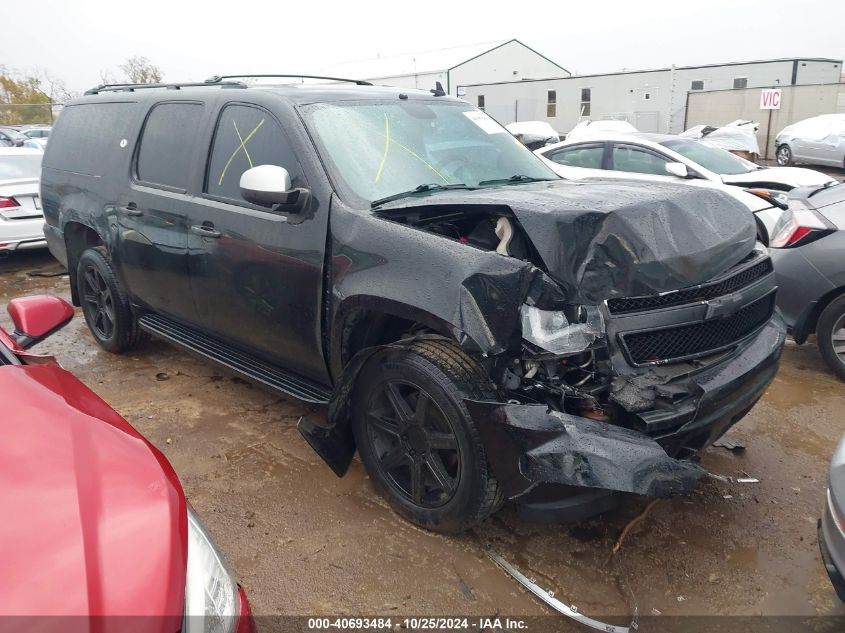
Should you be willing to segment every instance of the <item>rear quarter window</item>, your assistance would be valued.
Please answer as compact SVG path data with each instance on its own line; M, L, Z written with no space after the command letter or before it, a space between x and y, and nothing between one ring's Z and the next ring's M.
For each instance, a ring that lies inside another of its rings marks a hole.
M122 139L129 139L137 106L136 102L106 102L102 103L88 103L66 106L59 116L52 130L49 143L46 149L43 162L43 167L100 177L115 164L128 149L119 147Z
M197 141L203 113L202 103L186 102L166 102L157 104L150 110L143 128L137 156L136 173L138 180L148 183L186 191L193 166L194 149Z

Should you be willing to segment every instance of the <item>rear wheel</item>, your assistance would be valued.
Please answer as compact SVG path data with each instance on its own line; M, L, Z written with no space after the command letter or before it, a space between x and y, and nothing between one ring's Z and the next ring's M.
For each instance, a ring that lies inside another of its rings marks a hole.
M78 294L87 325L98 344L109 352L119 353L137 346L148 339L147 335L138 326L129 301L114 271L104 246L86 249L79 258L76 278Z
M353 406L353 428L361 458L378 492L386 498L396 512L423 528L446 533L460 532L482 521L499 507L502 500L497 483L488 466L485 450L477 429L463 402L465 398L478 399L492 396L492 388L486 375L459 347L445 340L423 340L401 350L388 349L375 355L362 369L357 380Z
M778 148L776 152L776 157L778 165L783 166L789 166L793 164L793 159L790 147L785 144L781 144Z
M824 309L819 318L816 329L817 343L823 358L829 366L841 379L845 381L845 294L833 301Z

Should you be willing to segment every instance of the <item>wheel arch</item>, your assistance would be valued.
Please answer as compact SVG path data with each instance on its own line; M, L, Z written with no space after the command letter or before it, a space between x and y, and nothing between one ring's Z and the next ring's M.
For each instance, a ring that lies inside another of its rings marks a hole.
M71 290L72 303L76 306L80 306L76 280L77 267L79 258L82 252L88 248L105 245L106 241L101 236L96 229L86 224L76 221L69 221L64 225L63 232L67 255L67 265Z
M814 303L800 319L793 329L792 335L797 344L803 344L811 334L815 333L820 315L828 305L841 296L845 296L845 286L841 286L827 292Z
M332 334L330 345L330 370L336 381L347 368L351 360L362 350L397 342L414 330L438 334L452 340L456 339L454 326L433 314L415 306L411 306L388 298L364 295L345 298L336 311L330 330Z
M356 443L351 431L349 409L352 394L361 369L372 356L387 347L406 347L422 336L437 336L454 342L456 329L448 323L425 310L386 298L363 295L356 295L345 299L337 308L331 321L329 348L329 365L335 388L327 410L328 428L303 415L298 424L298 429L308 443L326 462L339 477L344 475L356 450Z

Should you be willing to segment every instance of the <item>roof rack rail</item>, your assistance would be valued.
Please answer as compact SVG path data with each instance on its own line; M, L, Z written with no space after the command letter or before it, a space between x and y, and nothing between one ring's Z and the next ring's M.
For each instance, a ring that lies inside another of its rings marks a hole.
M353 83L363 86L372 86L372 83L364 80L323 76L296 74L249 74L245 75L227 75L223 76L215 75L206 80L206 84L216 84L224 80L231 79L274 78L294 78L313 79L342 82Z
M177 90L188 87L205 87L214 86L234 88L247 88L246 83L235 81L228 81L210 82L207 81L203 82L165 83L144 84L128 83L101 84L84 92L85 95L92 95L107 91L121 92L120 91L132 92L136 90L143 89L161 88L173 90Z

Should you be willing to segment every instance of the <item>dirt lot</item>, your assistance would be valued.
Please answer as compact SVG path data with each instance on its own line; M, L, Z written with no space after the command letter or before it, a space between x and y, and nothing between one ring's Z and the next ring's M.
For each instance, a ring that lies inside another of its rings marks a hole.
M825 367L814 345L787 345L780 373L761 402L728 436L748 447L743 453L711 447L702 462L714 474L758 477L759 484L729 484L707 479L693 496L660 501L629 535L619 554L610 562L608 554L624 525L646 505L640 498L601 518L577 524L547 526L524 523L507 507L471 534L448 538L420 531L397 517L374 492L358 461L345 478L338 480L302 440L294 425L307 408L271 395L157 340L142 350L119 358L96 348L79 312L75 320L37 350L52 354L121 413L167 455L180 476L190 500L209 527L247 591L256 614L344 615L499 614L521 616L551 613L492 564L480 550L486 542L566 602L593 616L627 616L637 606L641 614L760 614L783 615L845 614L822 569L816 539L816 520L822 507L828 464L835 442L845 430L845 388ZM69 297L67 277L28 277L27 271L57 266L47 254L27 254L0 261L0 306L16 296L47 291ZM0 324L10 325L3 309Z

